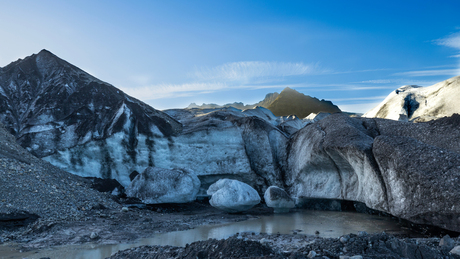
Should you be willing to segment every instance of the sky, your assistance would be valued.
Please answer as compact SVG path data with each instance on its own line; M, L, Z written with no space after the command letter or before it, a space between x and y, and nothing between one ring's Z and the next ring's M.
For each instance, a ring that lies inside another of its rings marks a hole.
M289 1L220 0L216 1L122 1L116 0L16 1L0 0L0 67L45 49L91 74L158 109L185 108L191 103L209 103L224 104L234 102L253 104L263 99L267 93L280 92L287 86L310 96L330 100L344 111L364 113L378 104L392 91L405 84L427 86L460 75L460 1Z

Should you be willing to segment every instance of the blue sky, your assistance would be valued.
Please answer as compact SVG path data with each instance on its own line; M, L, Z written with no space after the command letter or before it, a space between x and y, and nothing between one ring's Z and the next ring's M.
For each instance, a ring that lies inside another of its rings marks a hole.
M181 108L191 103L225 103L234 102L255 103L263 99L266 93L279 92L287 86L309 95L332 101L345 111L365 112L383 100L392 90L407 84L427 86L460 74L460 1L209 1L46 1L0 1L0 66L45 49L158 109Z

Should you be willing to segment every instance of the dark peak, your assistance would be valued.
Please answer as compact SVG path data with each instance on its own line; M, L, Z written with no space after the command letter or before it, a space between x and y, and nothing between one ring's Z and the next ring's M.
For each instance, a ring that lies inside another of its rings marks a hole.
M45 49L44 49L39 52L40 53L34 54L33 54L22 59L20 58L16 61L12 62L3 68L3 69L7 70L12 67L14 67L18 65L25 66L29 66L36 63L37 58L39 58L44 61L56 61L60 60L58 57L49 51Z
M52 54L50 55L55 55L49 51L45 49L43 49L36 55L45 55L45 54L47 55Z
M34 56L41 59L48 60L61 60L61 59L51 52L45 49L43 49L37 54L32 56Z
M284 96L285 95L294 95L305 96L309 96L307 95L306 95L297 91L297 90L287 87L285 88L281 91L280 95Z
M297 91L289 87L287 87L283 89L282 92L287 91L293 91L297 92Z
M301 93L294 89L288 87L284 88L281 92L280 95L299 95L306 96L305 94Z

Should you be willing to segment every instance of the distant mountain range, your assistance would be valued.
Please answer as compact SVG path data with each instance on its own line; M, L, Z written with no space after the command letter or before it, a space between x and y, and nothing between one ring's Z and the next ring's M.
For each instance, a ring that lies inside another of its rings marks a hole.
M233 107L239 109L251 109L260 106L269 109L275 116L284 116L295 115L300 118L306 117L310 114L323 112L330 113L340 112L340 109L330 101L322 100L300 93L293 89L287 87L280 93L271 93L267 94L264 100L252 105L245 105L240 102L231 103L220 106L216 104L207 104L197 105L194 103L190 104L187 108L214 108Z

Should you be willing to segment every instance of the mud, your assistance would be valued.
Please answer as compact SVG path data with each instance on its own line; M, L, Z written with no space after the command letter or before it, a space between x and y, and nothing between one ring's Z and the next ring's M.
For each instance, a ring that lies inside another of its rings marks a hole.
M0 244L11 242L19 243L22 251L56 246L90 243L98 245L109 244L128 243L140 238L150 237L156 233L170 232L190 229L200 225L206 225L227 223L247 220L258 216L271 214L272 210L266 207L258 206L242 214L230 214L217 210L209 205L207 201L198 201L193 203L183 204L164 204L156 206L146 206L142 204L124 204L125 210L101 209L86 210L85 217L78 221L49 221L39 220L32 224L12 230L2 230Z
M75 221L51 221L38 220L34 223L11 230L2 230L2 241L4 250L0 249L1 258L14 258L26 255L31 257L40 250L59 246L76 245L81 247L132 243L141 238L149 238L156 234L190 229L198 226L236 222L272 215L273 209L259 205L244 213L231 214L217 210L209 205L207 200L184 204L168 204L148 206L123 199L124 210L97 208L85 211L85 217ZM460 258L448 252L453 248L439 246L442 233L435 237L419 234L408 234L392 235L384 233L377 234L353 233L336 238L326 238L294 231L290 234L240 233L223 240L212 239L194 242L183 247L163 246L140 246L117 252L110 258L276 258L347 258L347 256L361 256L365 258ZM451 246L460 245L460 240L454 236ZM9 254L6 248L12 249Z

